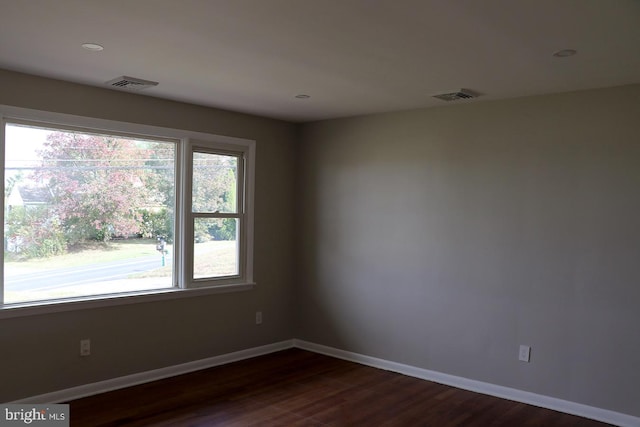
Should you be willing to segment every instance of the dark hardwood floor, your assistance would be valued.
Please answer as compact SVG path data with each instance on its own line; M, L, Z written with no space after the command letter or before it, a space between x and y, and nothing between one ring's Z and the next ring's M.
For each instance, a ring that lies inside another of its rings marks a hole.
M445 427L466 426L543 427L603 427L607 424L437 384L297 349L291 349L260 357L81 399L71 402L71 426L323 426L422 426Z

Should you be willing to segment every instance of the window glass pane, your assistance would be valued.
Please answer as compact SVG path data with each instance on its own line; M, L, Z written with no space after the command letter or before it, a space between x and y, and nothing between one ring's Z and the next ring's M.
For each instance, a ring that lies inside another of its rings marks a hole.
M175 160L176 144L169 142L153 141L8 124L6 128L5 163L4 278L5 303L10 303L172 287L172 251L174 223ZM160 252L159 235L164 243Z
M237 213L237 166L238 160L235 156L198 152L193 152L192 211L202 213Z
M194 218L194 278L210 278L239 275L238 219L234 218Z

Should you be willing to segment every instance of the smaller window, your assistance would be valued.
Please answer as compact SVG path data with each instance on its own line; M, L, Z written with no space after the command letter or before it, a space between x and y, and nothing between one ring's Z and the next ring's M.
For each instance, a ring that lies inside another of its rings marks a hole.
M200 147L195 147L192 153L191 223L193 236L193 243L191 249L193 256L192 270L190 279L196 282L208 283L212 280L237 279L242 277L245 256L244 231L245 226L244 203L244 157L242 152L221 152Z

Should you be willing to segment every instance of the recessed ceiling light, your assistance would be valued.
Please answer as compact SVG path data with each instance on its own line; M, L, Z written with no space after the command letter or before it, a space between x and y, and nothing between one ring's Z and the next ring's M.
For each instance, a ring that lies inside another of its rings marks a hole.
M309 99L310 97L310 95L303 94L299 94L295 96L295 98L300 99Z
M564 50L560 50L553 53L553 56L561 58L568 57L575 55L577 52L576 50L572 49L562 49Z
M96 52L101 51L105 48L101 45L93 43L85 43L81 45L83 46L82 47L87 50Z

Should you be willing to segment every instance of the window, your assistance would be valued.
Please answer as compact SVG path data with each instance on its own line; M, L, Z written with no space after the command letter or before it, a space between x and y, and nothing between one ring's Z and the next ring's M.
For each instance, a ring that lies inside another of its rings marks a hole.
M230 288L250 284L252 280L252 201L253 141L160 128L77 118L58 124L26 117L6 116L3 121L4 182L3 223L4 258L1 302L5 308L54 302L154 294L200 289ZM37 115L26 110L26 116Z
M243 192L237 190L242 188L242 171L243 159L239 154L223 153L197 148L192 152L192 172L191 223L193 231L193 249L194 253L191 278L198 280L229 277L228 278L238 277L241 270L241 261L243 257L238 244L244 225L243 214Z

